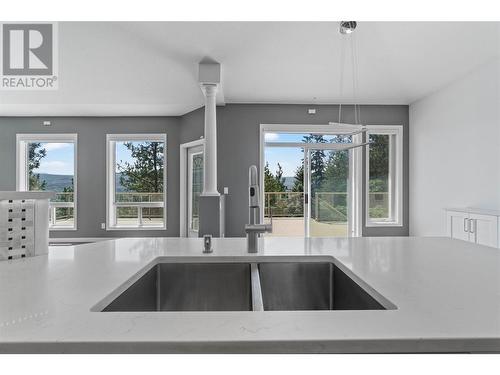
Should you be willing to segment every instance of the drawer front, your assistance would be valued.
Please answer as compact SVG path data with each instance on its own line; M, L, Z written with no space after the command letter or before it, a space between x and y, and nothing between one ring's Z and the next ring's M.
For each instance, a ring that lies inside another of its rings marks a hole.
M34 255L34 200L2 200L0 203L0 260L6 260L19 258Z

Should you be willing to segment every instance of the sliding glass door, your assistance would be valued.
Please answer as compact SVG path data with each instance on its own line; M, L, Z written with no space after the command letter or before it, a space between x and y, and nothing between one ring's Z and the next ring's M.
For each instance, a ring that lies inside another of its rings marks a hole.
M358 166L355 161L355 157L361 158L351 135L340 134L296 133L266 133L264 141L264 169L263 173L264 189L264 220L268 222L273 218L273 233L268 236L343 237L356 236L359 232L355 212L358 207L360 194L356 194L355 178Z
M306 236L306 231L304 209L304 150L296 147L270 147L265 149L264 180L265 189L264 196L264 222L269 223L273 217L273 231L272 236Z

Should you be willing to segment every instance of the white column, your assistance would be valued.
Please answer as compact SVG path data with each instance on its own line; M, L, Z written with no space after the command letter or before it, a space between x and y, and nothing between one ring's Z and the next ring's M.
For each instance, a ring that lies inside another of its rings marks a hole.
M204 134L205 139L204 158L204 178L203 191L202 195L209 196L218 196L220 195L217 189L217 145L216 100L217 84L201 84L202 90L205 96L205 111Z

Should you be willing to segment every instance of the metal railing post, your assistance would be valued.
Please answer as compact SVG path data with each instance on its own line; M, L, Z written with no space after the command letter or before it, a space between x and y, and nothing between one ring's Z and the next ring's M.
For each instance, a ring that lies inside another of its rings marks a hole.
M144 206L140 205L136 208L138 209L138 214L139 226L142 226L143 224L142 207Z
M319 193L316 193L315 196L315 213L316 219L319 223L320 220L319 205Z
M51 206L52 213L51 222L53 226L56 224L56 208L55 206Z

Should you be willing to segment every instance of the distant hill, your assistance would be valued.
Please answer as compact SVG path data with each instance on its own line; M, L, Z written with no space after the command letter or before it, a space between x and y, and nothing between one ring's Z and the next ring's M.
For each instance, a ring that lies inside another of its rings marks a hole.
M71 175L58 175L52 174L40 173L40 180L47 182L46 190L58 192L62 192L65 187L71 186L71 179L74 177ZM294 185L295 179L294 177L283 177L285 181L284 181L287 191L291 191ZM124 188L120 183L119 175L116 179L117 185L117 192L122 192L126 190Z
M46 181L46 190L49 191L62 192L65 187L69 187L72 185L72 181L73 175L61 175L41 173L39 175L41 181ZM117 181L117 192L122 192L126 190L121 185L118 176Z
M120 183L121 177L121 173L117 173L116 176L116 191L119 192L125 192L128 190ZM127 177L125 176L124 176L126 181Z
M53 174L39 173L40 180L46 182L46 190L58 192L62 192L65 187L69 187L72 185L72 181L73 175L57 175Z
M293 187L295 182L295 178L293 177L282 177L285 179L284 184L286 187L287 191L291 191Z

